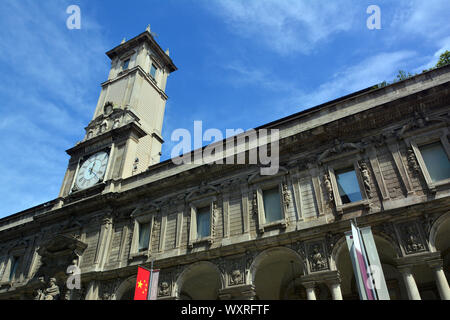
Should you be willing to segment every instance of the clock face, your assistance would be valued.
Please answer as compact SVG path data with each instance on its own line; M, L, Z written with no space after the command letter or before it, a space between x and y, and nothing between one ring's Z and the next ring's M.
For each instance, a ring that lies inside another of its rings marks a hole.
M94 185L98 182L103 179L108 161L108 154L105 152L100 152L93 155L86 160L79 169L76 181L76 186L80 189L85 189L90 187Z

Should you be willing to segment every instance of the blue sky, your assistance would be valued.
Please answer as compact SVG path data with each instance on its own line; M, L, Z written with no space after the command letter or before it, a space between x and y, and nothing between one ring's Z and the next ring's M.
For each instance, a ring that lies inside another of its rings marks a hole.
M170 141L171 132L177 128L193 129L193 120L202 120L204 128L232 129L237 128L249 129L386 80L392 80L399 69L415 73L434 65L442 52L450 48L450 27L448 23L450 0L373 1L235 0L82 1L48 0L44 1L2 0L0 14L0 165L0 218L53 199L57 197L68 162L67 149L83 138L84 128L91 120L100 91L100 83L107 79L110 63L105 52L119 44L124 37L129 39L144 31L149 23L163 50L169 48L171 57L179 69L170 76L166 91L169 97L163 128L164 145L162 160L168 159L174 142ZM73 3L81 8L81 30L66 29L66 8ZM373 3L381 8L381 30L368 30L366 8Z

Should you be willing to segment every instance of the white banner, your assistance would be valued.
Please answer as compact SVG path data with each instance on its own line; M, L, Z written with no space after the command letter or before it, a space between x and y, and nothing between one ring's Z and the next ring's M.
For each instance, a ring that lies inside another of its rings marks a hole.
M148 300L156 300L157 298L157 293L159 277L159 271L161 270L152 270L150 283L151 281L150 288L148 298Z

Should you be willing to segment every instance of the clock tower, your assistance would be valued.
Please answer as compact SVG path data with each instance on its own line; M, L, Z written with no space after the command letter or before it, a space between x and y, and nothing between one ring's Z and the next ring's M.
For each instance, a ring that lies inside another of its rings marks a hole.
M92 119L86 128L84 139L66 151L70 156L68 168L60 192L59 198L77 194L84 195L92 191L97 193L101 189L113 192L118 181L147 170L149 166L159 162L163 140L161 133L166 102L168 98L165 92L168 75L177 69L169 56L169 50L163 51L154 38L148 26L146 31L127 41L123 40L121 44L106 53L111 60L111 69L107 80L103 83L99 99Z

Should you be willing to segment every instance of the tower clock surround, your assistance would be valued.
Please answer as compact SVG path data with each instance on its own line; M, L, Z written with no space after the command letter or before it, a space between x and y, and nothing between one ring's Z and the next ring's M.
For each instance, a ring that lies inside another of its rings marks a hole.
M152 165L159 163L161 154L163 139L161 134L166 102L168 98L165 92L168 75L177 69L169 56L169 50L163 51L148 28L146 31L108 51L106 55L111 59L111 68L106 81L101 84L101 92L92 119L86 128L84 138L73 147L66 151L70 157L68 168L59 195L61 199L79 191L95 189L94 187L103 184L106 192L114 190L114 181L127 178L145 171Z

